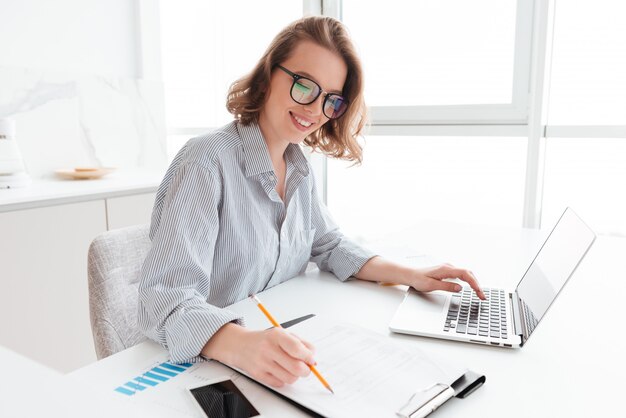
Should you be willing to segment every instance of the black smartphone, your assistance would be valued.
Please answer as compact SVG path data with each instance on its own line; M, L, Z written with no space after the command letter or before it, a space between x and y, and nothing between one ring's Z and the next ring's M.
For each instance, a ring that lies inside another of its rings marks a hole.
M212 418L247 418L259 416L259 413L233 382L230 378L221 381L194 388L190 388L189 390L206 416Z

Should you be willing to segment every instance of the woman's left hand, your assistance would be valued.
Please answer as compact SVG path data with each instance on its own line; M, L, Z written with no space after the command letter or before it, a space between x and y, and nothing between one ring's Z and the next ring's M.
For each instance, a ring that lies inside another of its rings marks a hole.
M445 279L453 279L457 278L469 284L481 300L486 298L474 274L470 271L465 269L457 268L449 264L443 264L438 266L416 269L412 269L411 273L408 278L408 285L419 291L428 292L428 291L439 290L454 292L460 291L462 287L456 283L443 280Z
M442 290L446 291L457 292L461 290L461 286L453 282L445 281L445 279L459 279L468 283L476 293L480 299L486 299L474 274L469 270L457 268L447 263L438 266L422 268L412 268L390 261L378 256L375 256L368 260L365 264L355 276L360 279L370 281L375 281L384 285L401 284L408 285L419 291L427 292L435 290Z

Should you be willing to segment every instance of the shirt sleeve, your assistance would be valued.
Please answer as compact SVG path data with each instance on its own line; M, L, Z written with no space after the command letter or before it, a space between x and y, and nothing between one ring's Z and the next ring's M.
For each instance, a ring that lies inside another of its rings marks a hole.
M162 203L160 218L151 226L152 246L142 268L139 287L138 325L144 334L168 349L171 361L176 362L195 361L206 342L225 324L231 322L243 324L243 319L240 315L207 303L216 240L219 227L219 208L221 192L219 177L215 172L196 163L182 163L173 175Z
M311 202L312 226L315 230L311 255L311 261L316 263L319 269L325 271L329 271L336 275L341 281L345 281L349 279L360 270L367 261L377 255L369 250L360 246L345 236L343 234L333 220L327 208L319 199L314 181L313 181Z

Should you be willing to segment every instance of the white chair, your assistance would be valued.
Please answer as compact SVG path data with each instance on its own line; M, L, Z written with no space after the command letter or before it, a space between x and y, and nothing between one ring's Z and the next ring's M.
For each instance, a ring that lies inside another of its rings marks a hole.
M88 283L91 326L97 357L101 359L133 346L146 339L137 326L137 312L139 275L143 263L151 246L151 242L148 235L149 225L140 225L109 231L96 237L90 245L88 256Z

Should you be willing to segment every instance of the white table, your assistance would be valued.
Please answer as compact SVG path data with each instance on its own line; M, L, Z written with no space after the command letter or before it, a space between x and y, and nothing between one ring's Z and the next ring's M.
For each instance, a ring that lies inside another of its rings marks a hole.
M0 346L0 369L2 376L0 380L0 418L27 418L40 417L81 418L88 417L103 418L133 416L137 417L149 412L147 408L137 409L134 404L125 403L108 391L96 392L86 385L78 385L70 379L58 372L4 347ZM45 343L41 346L45 350Z
M626 364L623 359L626 348L625 339L620 336L621 302L609 299L626 294L626 286L618 263L626 252L626 239L599 237L565 288L525 346L520 349L507 349L395 334L388 332L388 324L403 296L402 287L385 287L372 283L357 281L342 283L329 274L315 270L262 293L263 302L281 322L310 313L324 313L371 329L409 346L413 345L439 357L456 358L472 369L487 376L486 384L464 400L453 399L434 413L436 417L567 416L614 416L624 409L621 401ZM408 262L423 262L419 255L426 252L439 259L472 269L484 286L493 285L514 287L539 247L546 231L480 227L467 225L429 223L418 225L403 232L404 240L396 237L394 245L401 250L388 250ZM138 369L132 369L143 357L163 351L153 343L147 342L72 373L66 377L75 382L103 381L115 375L131 377ZM297 412L270 393L260 389L254 398L264 406L264 416L285 416L286 411ZM246 300L233 305L231 309L244 314L249 328L267 328L267 321L253 304Z

